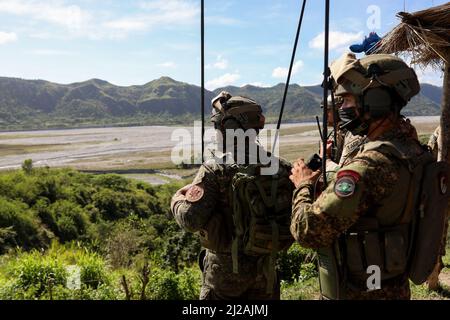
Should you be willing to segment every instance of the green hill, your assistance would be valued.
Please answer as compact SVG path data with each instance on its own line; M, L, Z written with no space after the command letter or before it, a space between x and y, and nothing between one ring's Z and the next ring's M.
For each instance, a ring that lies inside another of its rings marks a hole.
M422 83L421 86L421 93L435 103L439 105L441 104L442 96L442 87L435 86L427 83Z
M93 79L83 82L64 85L41 80L28 80L0 77L0 130L21 129L34 129L64 127L99 126L114 125L188 124L200 117L200 87L177 81L168 77L162 77L142 85L124 87L115 85L99 79ZM319 106L322 90L320 86L301 87L296 84L290 85L283 118L287 121L295 121L310 120L321 111ZM223 89L234 95L239 94L253 98L261 104L269 121L274 121L280 109L285 84L280 83L272 87L264 88L248 85L241 87L227 87L205 92L206 113L209 113L209 105L212 98ZM405 110L406 115L439 115L439 105L442 88L424 84L422 93L413 99Z

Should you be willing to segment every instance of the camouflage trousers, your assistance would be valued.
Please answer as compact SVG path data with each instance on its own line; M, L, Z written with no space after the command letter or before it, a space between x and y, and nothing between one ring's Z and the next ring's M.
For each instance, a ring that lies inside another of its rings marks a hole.
M200 300L232 300L236 299L245 300L280 300L280 287L278 279L275 279L271 294L267 292L267 280L261 267L262 262L261 258L239 255L239 274L233 273L233 269L232 258L230 254L218 254L206 249L206 254L200 262L200 266L202 270L202 286L200 296Z

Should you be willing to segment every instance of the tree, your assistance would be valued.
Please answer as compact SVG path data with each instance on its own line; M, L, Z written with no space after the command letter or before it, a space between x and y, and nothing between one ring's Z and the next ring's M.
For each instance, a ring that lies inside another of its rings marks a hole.
M32 159L26 159L22 164L22 170L27 174L31 174L33 170L33 163Z

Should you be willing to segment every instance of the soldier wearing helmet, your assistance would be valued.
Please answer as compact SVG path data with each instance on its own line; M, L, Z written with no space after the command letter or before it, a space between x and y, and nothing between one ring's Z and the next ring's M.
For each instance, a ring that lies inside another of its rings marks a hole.
M334 124L336 121L336 146L333 140L328 140L327 147L327 171L335 171L340 163L342 158L347 156L349 147L352 145L358 144L365 138L363 137L354 135L349 131L339 126L340 122L338 111L342 105L344 99L340 96L335 96L334 100L330 94L327 99L327 111L328 115L327 119L328 121L327 125L334 128ZM330 137L334 137L334 131L330 132ZM323 101L320 106L323 108ZM333 109L333 99L335 104ZM322 147L322 143L320 146Z
M233 203L236 191L232 186L233 178L239 170L245 168L255 160L259 164L259 155L263 152L270 156L255 140L259 130L263 129L265 120L260 106L254 100L239 96L232 96L226 92L221 92L212 102L212 120L218 137L217 145L211 157L202 164L192 183L178 190L171 200L171 211L177 223L187 231L197 233L204 248L199 257L199 262L202 273L202 283L200 299L211 300L245 299L252 300L280 299L280 283L275 272L274 265L268 254L250 255L243 249L241 236L236 233L237 223ZM287 161L272 157L270 161L279 161L277 177L282 175L288 188L283 189L286 206L286 232L290 244L294 241L289 231L290 209L293 188L289 178L291 166ZM243 133L256 132L252 139L246 139L243 146L226 134L238 131ZM244 151L243 163L238 161L240 158L238 153ZM249 213L241 211L242 216ZM230 144L231 139L231 148L224 148ZM253 154L255 149L257 149L257 155Z
M295 239L303 246L318 249L321 294L323 299L410 299L408 276L409 249L412 239L409 231L411 227L411 210L406 210L409 191L407 186L415 186L410 169L419 165L415 160L421 157L425 152L418 141L402 129L400 111L420 89L415 72L400 59L391 55L375 54L358 59L352 54L346 54L331 65L331 75L336 96L342 97L343 103L339 109L340 127L358 136L365 136L366 141L355 148L355 154L339 168L317 200L313 198L313 185L321 172L308 169L301 158L295 163L290 178L295 185L293 200L291 231Z

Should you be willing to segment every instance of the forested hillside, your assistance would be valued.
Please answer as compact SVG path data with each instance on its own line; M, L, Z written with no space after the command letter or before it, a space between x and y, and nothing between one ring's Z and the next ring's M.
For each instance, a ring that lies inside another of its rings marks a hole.
M127 125L178 124L192 125L193 120L200 120L200 87L164 77L151 81L143 85L125 87L117 86L102 80L94 79L83 82L64 85L41 80L27 80L2 77L0 81L0 130L17 129L66 128L89 126ZM320 86L299 87L296 83L289 87L284 116L284 121L299 121L312 120L320 112L321 90ZM211 99L223 89L234 95L243 95L254 99L262 105L268 121L275 121L280 109L284 88L284 83L265 88L248 85L241 87L227 87L205 92L206 113L210 112L209 107ZM404 111L405 115L437 115L440 111L439 105L442 88L424 84L420 95L414 98Z

